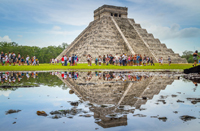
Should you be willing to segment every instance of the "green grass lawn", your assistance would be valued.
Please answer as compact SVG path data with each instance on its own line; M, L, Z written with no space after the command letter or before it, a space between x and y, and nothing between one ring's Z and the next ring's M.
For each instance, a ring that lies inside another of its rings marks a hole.
M172 69L178 69L182 70L187 68L191 68L192 66L192 64L171 64L171 66L170 66L167 64L161 65L161 66L157 63L156 62L155 66L122 66L108 65L97 66L99 65L92 64L92 66L88 66L87 63L81 63L76 66L62 66L61 64L55 65L45 64L41 64L38 66L31 66L33 65L26 66L28 65L20 66L17 65L13 66L1 66L0 64L0 71L39 71L56 70L65 70L70 69L79 70L83 70L87 69L88 70L97 69L102 70L106 69L111 70L113 69L114 70L118 69L121 70L141 69L145 70L146 69L154 70L159 69L167 70Z

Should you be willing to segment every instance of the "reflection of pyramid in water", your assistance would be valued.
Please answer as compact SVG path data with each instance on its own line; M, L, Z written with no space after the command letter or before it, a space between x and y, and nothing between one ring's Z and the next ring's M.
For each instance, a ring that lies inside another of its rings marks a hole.
M135 109L140 109L141 105L146 104L147 100L137 98L147 97L148 99L152 99L154 95L158 95L160 91L165 89L167 85L173 84L174 78L164 77L161 78L156 76L143 78L141 81L135 82L124 82L106 81L101 78L101 81L98 76L93 75L92 79L86 83L85 78L87 76L87 72L79 72L79 77L75 80L67 78L66 80L63 79L60 74L56 75L71 89L84 101L88 101L93 104L101 105L106 104L112 104L115 106L105 108L100 106L94 106L90 107L90 111L94 112L94 118L98 118L102 120L96 123L105 128L113 127L118 126L127 125L127 115L123 115L122 117L118 118L113 118L107 117L107 115L117 113L121 114L130 113L134 113L133 109L128 110L124 110L118 107L123 106L131 106L137 108Z
M79 62L86 62L86 55L90 53L93 58L97 58L100 54L102 56L108 54L114 55L117 53L121 54L125 53L129 55L132 54L141 54L142 56L146 55L154 58L155 62L158 62L159 57L163 57L165 63L167 63L168 56L171 56L172 62L177 63L187 63L186 59L181 58L178 54L174 53L172 49L168 49L165 44L161 44L160 39L155 39L153 35L148 33L146 30L141 28L140 24L136 24L134 20L127 18L127 7L119 7L113 6L105 5L94 11L94 19L84 31L56 58L60 59L64 55L70 55L75 54L79 57Z

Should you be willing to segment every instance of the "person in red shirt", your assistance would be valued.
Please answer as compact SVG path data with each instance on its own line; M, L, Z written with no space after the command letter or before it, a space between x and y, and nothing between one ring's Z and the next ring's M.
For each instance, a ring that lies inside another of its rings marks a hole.
M64 64L64 55L61 59L62 67Z

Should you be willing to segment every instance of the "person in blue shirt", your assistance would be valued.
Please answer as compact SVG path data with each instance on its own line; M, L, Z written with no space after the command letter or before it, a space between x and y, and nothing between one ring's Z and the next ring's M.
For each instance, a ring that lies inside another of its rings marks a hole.
M137 66L139 66L139 60L140 58L139 53L136 58Z
M74 59L75 65L77 65L77 56L75 54Z

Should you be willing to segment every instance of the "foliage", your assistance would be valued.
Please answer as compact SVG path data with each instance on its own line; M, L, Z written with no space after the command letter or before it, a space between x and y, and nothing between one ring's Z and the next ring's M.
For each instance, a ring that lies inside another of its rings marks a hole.
M49 63L50 59L55 58L69 45L66 43L62 43L62 45L57 46L59 47L54 46L50 46L41 48L36 46L26 46L18 45L17 43L13 42L8 43L6 42L0 42L0 51L3 51L4 53L13 52L16 54L20 53L24 58L25 59L28 54L31 57L36 56L38 59L40 63Z
M0 64L0 70L3 71L37 71L54 70L58 70L81 69L91 70L92 69L100 69L121 70L138 69L136 70L145 69L151 70L164 69L178 69L182 70L187 68L191 68L192 66L192 64L171 64L171 66L167 65L169 64L164 64L161 66L157 63L156 62L155 66L125 66L105 65L100 66L93 64L92 66L88 66L87 63L78 63L78 65L76 66L63 66L60 64L55 65L45 64L41 64L38 66L30 66L32 65L26 66L28 65L21 66L15 65L17 66L1 66Z
M17 78L15 83L10 83L6 82L2 84L2 82L0 85L4 85L17 86L36 86L36 87L40 85L44 85L46 86L53 87L58 86L63 88L61 89L67 89L67 87L58 77L54 75L50 75L50 72L41 72L43 73L38 73L38 77L35 78L31 77L28 79L27 79L26 75L22 76L22 78L20 82L17 81ZM12 88L0 88L0 90L13 90L13 91L17 89L19 87L14 87ZM32 75L30 74L29 74L30 76Z
M193 53L195 52L191 51L186 51L188 50L184 51L182 56L180 57L185 58L187 58L185 59L189 62L187 63L194 63L193 57ZM200 56L200 53L198 53L199 54Z

